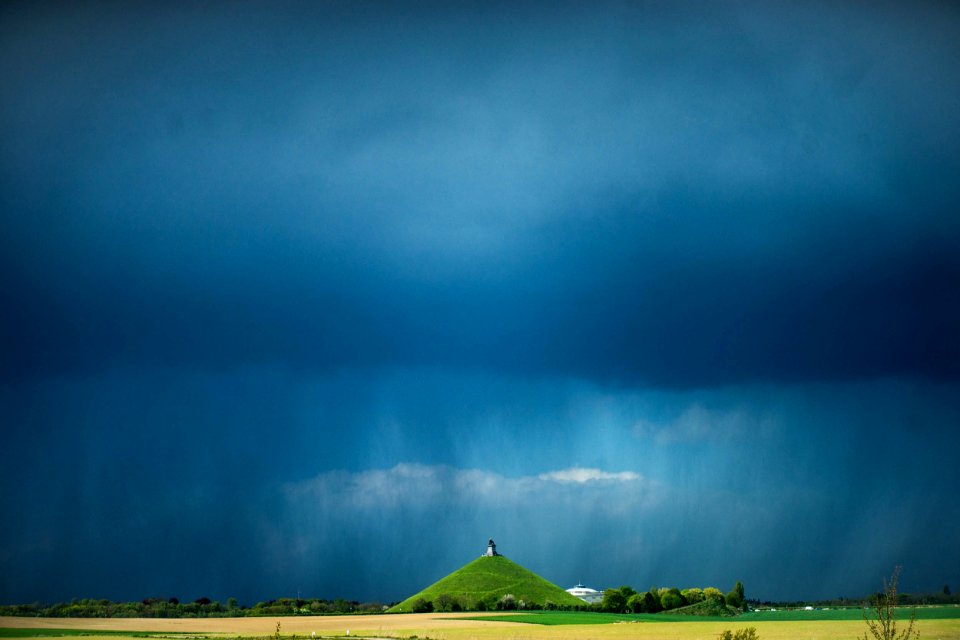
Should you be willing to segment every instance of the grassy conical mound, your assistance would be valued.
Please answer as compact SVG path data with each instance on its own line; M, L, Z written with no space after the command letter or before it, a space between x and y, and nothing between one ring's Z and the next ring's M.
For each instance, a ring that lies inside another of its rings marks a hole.
M543 605L548 600L558 605L583 606L585 602L571 595L564 590L503 556L482 556L391 608L389 612L412 612L414 603L421 599L435 604L439 595L448 596L439 602L452 600L465 609L474 609L480 601L489 609L506 594L512 594L516 600Z

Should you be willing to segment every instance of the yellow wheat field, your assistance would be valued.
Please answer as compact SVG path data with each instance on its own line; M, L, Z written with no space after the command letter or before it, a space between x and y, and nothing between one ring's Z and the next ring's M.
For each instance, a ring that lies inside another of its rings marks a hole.
M293 634L308 639L314 632L318 636L352 636L392 638L407 638L414 636L439 640L618 640L639 639L662 640L715 640L723 630L751 626L756 627L761 640L853 640L866 629L861 621L789 621L740 623L736 621L629 623L586 625L545 626L510 622L467 620L463 618L483 616L476 613L453 613L449 614L420 614L348 616L167 619L85 619L0 617L0 627L66 629L75 629L91 632L84 640L95 640L97 631L157 632L174 635L273 636L278 621L281 625L280 633L288 640ZM921 640L960 640L960 620L920 620ZM123 640L122 636L102 636L103 640Z

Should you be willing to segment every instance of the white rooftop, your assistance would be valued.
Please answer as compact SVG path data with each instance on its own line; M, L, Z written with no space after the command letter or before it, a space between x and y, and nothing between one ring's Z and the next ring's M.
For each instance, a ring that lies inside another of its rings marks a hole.
M570 594L583 600L588 603L599 602L603 599L603 593L594 589L590 588L578 583L577 585L565 590Z

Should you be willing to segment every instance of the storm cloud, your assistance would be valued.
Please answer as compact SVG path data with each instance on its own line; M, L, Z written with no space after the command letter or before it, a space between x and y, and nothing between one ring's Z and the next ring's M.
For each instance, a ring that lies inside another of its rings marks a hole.
M4 417L0 509L13 516L0 533L0 599L7 601L160 595L265 598L301 591L320 597L396 600L463 563L493 535L507 555L562 584L747 584L749 597L824 597L865 593L898 561L908 590L960 582L960 556L944 534L960 524L955 498L960 354L960 12L946 4L802 5L660 3L558 4L167 4L155 7L95 3L77 8L9 2L0 11L0 409Z

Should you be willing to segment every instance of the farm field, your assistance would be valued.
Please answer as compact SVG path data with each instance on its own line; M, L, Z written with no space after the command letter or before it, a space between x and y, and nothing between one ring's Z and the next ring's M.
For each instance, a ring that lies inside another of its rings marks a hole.
M584 616L567 620L560 624L533 624L518 621L530 614L507 614L447 613L443 614L426 614L257 618L139 619L84 619L0 617L0 637L55 637L59 635L81 635L92 640L99 637L111 640L149 636L169 638L222 637L265 637L275 635L277 621L281 623L281 636L288 640L295 634L300 638L309 638L314 631L317 636L407 638L414 636L439 640L623 640L635 638L655 640L715 640L723 630L755 626L761 640L852 640L866 629L860 619L764 620L757 617L719 620L673 621L607 622L596 614L591 614L597 622L580 624ZM922 640L960 640L960 617L921 619L919 623Z
M654 623L708 621L728 622L735 621L742 624L757 622L796 621L802 622L819 621L862 621L863 611L857 607L843 609L827 609L811 611L799 610L770 610L745 613L735 618L725 617L692 617L685 615L667 613L649 614L603 614L588 612L528 612L504 614L486 614L485 620L491 621L496 620L552 625L587 624L608 624L618 622L647 622ZM952 619L960 619L960 606L929 606L916 608L917 620ZM898 615L898 619L909 617L911 609L905 608Z

